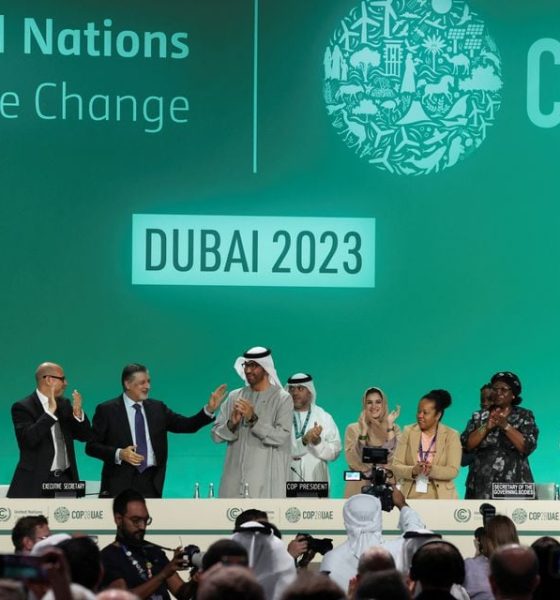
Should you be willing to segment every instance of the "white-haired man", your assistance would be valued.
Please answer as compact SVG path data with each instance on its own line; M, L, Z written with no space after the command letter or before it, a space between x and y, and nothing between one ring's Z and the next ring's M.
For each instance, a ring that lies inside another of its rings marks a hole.
M227 452L219 492L220 497L276 498L285 496L291 457L290 437L292 424L293 408L291 396L282 388L274 366L270 350L263 347L253 347L235 361L234 368L247 385L232 391L222 406L212 431L212 439L218 443L227 442Z
M328 463L335 460L339 456L341 449L341 440L339 431L331 415L316 404L316 392L312 376L305 373L296 373L289 378L286 387L292 398L294 409L292 432L292 450L291 481L329 481Z

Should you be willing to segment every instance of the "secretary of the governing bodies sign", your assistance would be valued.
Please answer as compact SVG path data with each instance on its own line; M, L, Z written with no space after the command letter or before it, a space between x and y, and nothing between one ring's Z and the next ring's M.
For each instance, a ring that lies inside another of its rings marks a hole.
M210 285L257 286L348 287L375 287L375 219L368 218L267 217L187 215L133 215L132 258L132 283L148 285Z

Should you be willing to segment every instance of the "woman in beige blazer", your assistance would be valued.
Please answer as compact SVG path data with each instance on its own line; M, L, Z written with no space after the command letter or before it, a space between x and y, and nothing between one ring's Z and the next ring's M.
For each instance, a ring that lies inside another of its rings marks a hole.
M458 498L454 481L459 471L462 450L458 432L440 423L444 413L444 411L451 403L451 395L445 390L434 390L423 396L419 403L417 414L417 423L405 428L397 444L391 468L404 496L415 499L454 499Z

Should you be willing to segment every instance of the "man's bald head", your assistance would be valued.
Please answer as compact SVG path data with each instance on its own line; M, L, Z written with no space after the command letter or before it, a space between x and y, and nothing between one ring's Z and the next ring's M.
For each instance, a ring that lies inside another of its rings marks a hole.
M378 546L377 546L366 549L361 555L359 560L357 572L360 577L369 572L375 572L385 570L390 570L395 569L395 562L390 552L385 548Z
M52 375L60 375L63 371L62 367L55 363L49 362L45 362L40 364L37 368L35 372L35 377L37 384L41 383L45 376Z
M490 560L490 582L495 598L529 599L539 582L539 566L537 556L531 548L515 544L499 547L493 554Z

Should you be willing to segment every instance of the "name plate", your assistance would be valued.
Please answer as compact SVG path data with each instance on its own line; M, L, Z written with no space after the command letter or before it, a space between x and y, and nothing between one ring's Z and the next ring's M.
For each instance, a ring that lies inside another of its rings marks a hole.
M286 497L290 498L303 497L313 497L326 498L329 494L329 486L328 482L305 482L300 481L296 482L286 482Z
M514 500L530 500L536 498L535 487L535 483L492 483L492 499L499 500L497 499Z
M73 498L85 496L86 490L86 485L85 481L80 481L76 482L44 482L41 484L42 496L48 498L59 498L64 497Z

